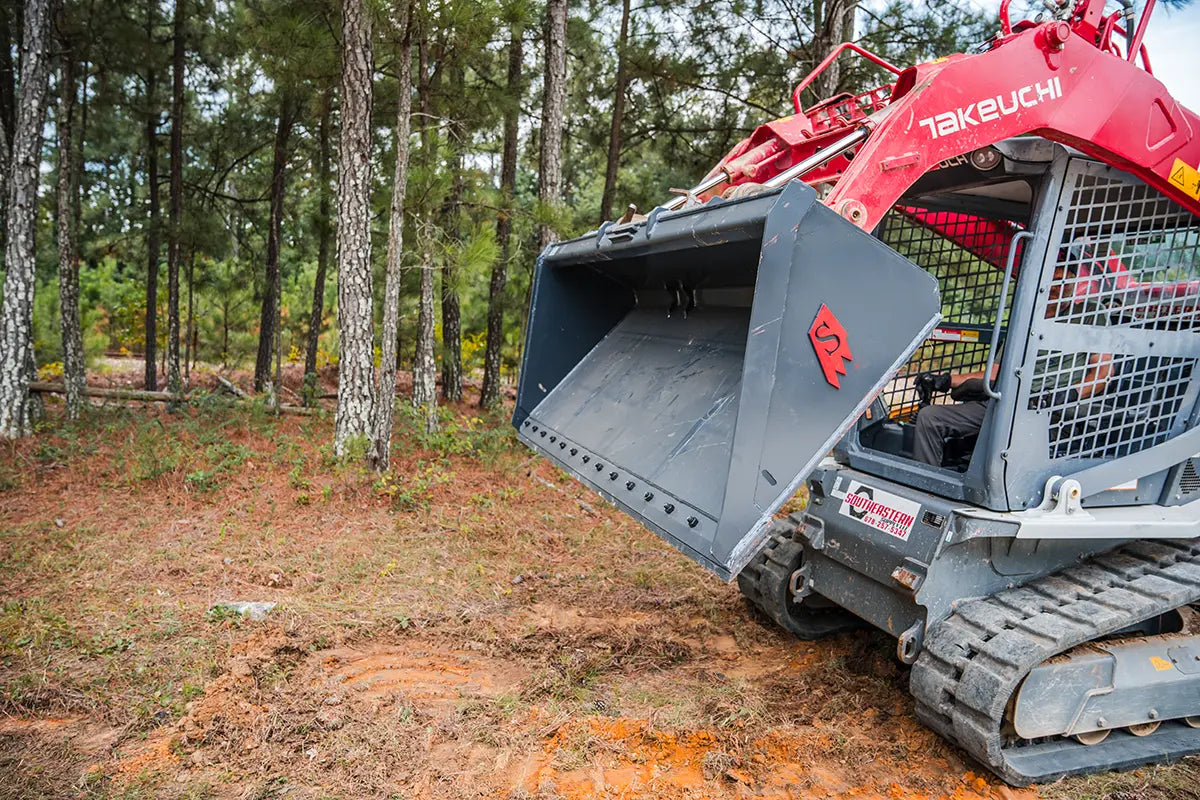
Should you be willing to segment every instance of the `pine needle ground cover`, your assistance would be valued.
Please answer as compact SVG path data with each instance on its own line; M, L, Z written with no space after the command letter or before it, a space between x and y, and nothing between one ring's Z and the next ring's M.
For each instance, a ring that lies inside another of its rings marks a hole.
M852 797L990 798L1034 796L1000 786L917 722L891 639L866 632L801 643L754 617L735 590L707 574L514 441L503 416L479 418L467 405L443 410L441 434L419 434L416 419L400 418L390 472L382 477L331 456L332 421L323 417L286 417L201 403L176 416L149 409L91 409L78 424L51 420L33 438L3 445L0 461L0 792L2 798L618 798ZM1066 782L1039 790L1049 797L1176 798L1197 796L1197 763ZM276 603L260 622L219 604L227 600Z

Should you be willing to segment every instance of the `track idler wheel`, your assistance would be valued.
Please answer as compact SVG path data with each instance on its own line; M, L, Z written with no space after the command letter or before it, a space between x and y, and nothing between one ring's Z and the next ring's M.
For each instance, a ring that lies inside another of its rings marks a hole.
M1147 736L1153 733L1159 728L1161 721L1154 721L1150 722L1128 726L1127 730L1135 736Z
M1099 744L1107 738L1111 729L1103 729L1077 734L1073 737L1080 743L1088 746Z
M807 640L863 627L867 624L854 615L820 596L811 595L797 603L790 590L790 576L801 566L803 558L803 546L792 538L800 523L799 515L787 519L774 521L769 530L769 535L762 548L738 576L737 580L740 591L755 607L777 624L798 638Z

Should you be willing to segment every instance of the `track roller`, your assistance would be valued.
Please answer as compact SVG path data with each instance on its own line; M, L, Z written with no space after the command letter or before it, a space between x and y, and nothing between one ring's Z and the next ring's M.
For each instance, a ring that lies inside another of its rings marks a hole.
M1110 733L1110 729L1104 729L1074 735L1075 740L1082 744L1090 746L1098 744L1104 741Z

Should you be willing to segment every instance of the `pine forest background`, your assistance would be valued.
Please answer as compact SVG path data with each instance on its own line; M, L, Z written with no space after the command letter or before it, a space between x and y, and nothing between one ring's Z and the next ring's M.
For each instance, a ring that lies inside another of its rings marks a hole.
M255 369L255 389L270 392L278 366L331 375L348 352L338 333L356 321L370 340L375 371L392 359L402 375L417 366L411 391L418 406L428 401L436 368L443 398L462 400L462 382L483 383L483 404L495 403L517 374L532 267L544 243L582 233L636 205L643 212L666 199L669 187L690 187L755 126L790 112L792 87L842 39L856 39L898 65L912 64L982 42L995 22L970 3L861 3L836 0L537 2L530 0L344 0L59 0L5 0L0 16L0 105L9 207L22 177L13 149L39 77L30 55L38 14L46 17L42 50L45 117L37 158L32 317L33 367L41 379L70 378L72 354L64 351L62 303L73 303L59 279L77 269L81 352L88 365L105 356L146 356L145 389L173 389L170 356L178 349L182 382L196 369ZM883 82L862 60L846 58L822 76L807 101ZM371 279L339 299L339 272L357 257ZM339 405L338 438L369 434L370 423L343 427ZM346 204L339 193L356 188L363 202ZM321 387L314 374L305 382L309 402ZM389 265L396 311L388 317ZM493 367L484 379L490 337Z

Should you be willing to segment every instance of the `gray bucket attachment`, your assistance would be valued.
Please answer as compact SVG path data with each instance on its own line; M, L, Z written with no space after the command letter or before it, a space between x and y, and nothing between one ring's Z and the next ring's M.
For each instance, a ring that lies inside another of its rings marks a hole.
M754 554L770 519L927 335L940 316L936 281L920 268L816 201L814 190L795 181L778 192L676 212L657 212L641 224L606 226L595 234L550 246L539 258L513 424L522 440L699 563L726 579L734 577Z

